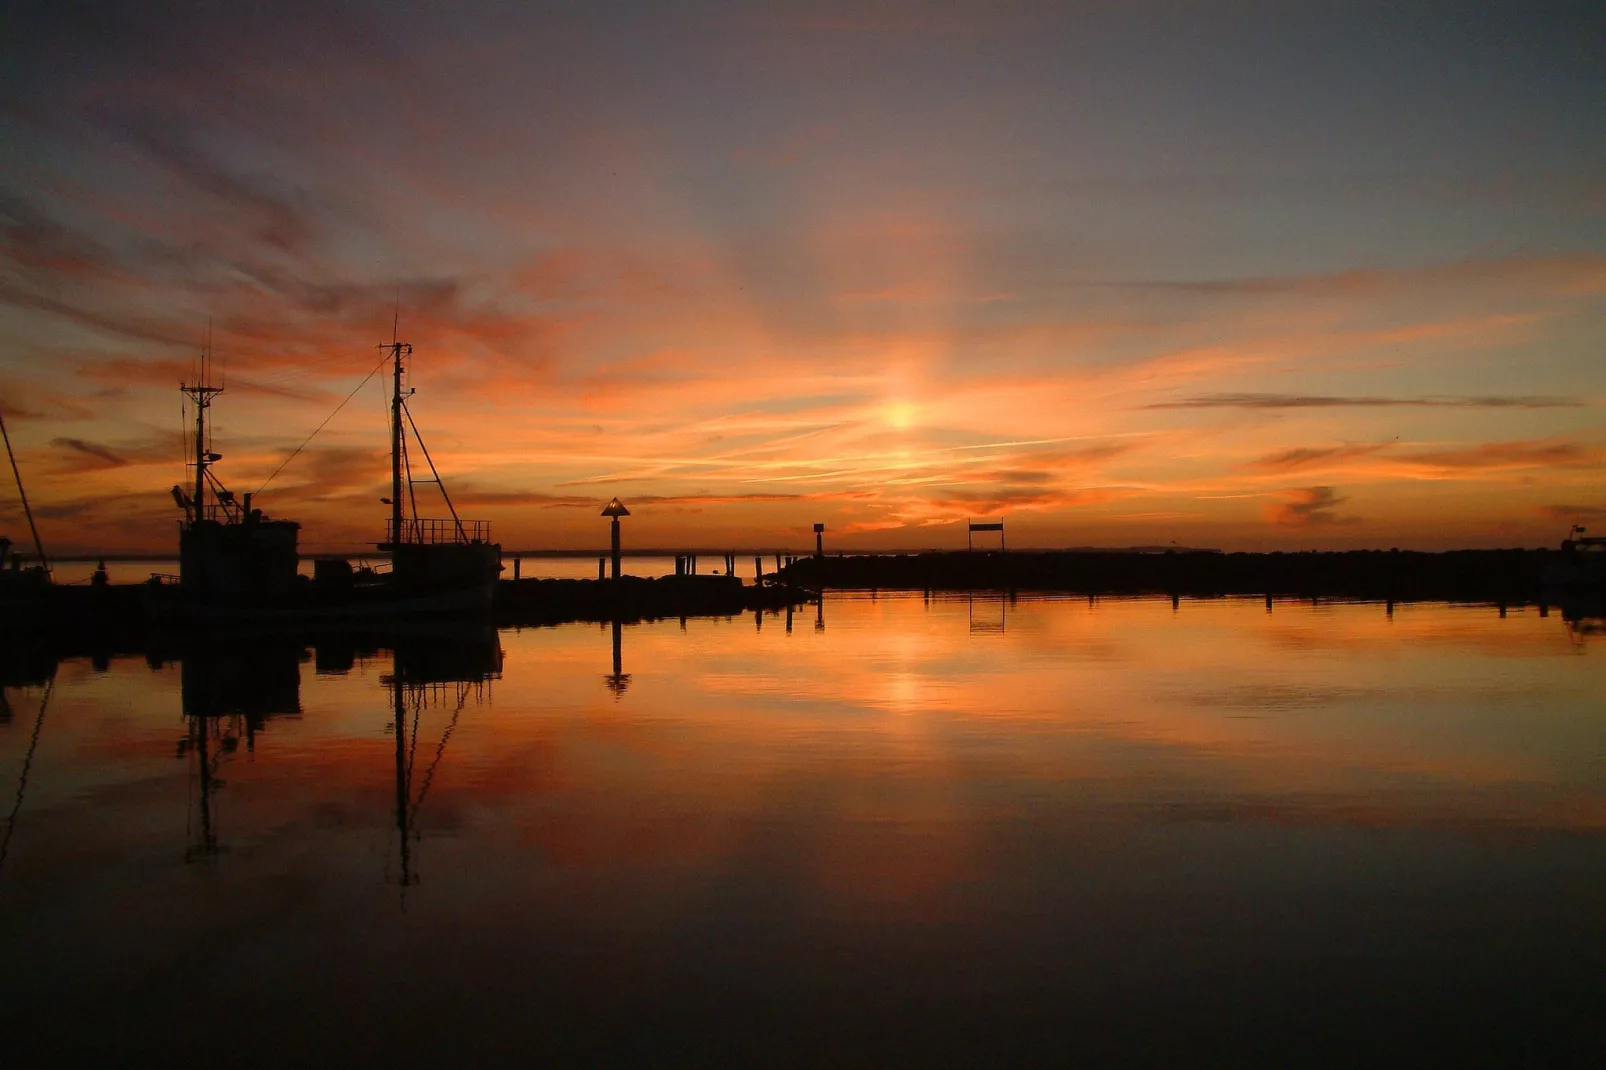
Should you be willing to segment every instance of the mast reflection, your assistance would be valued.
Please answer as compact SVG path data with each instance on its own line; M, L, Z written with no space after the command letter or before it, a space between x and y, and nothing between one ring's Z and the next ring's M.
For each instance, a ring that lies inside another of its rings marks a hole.
M412 634L392 642L393 672L380 679L391 695L391 719L388 729L394 735L395 821L399 850L398 884L403 890L418 883L412 846L420 840L416 821L460 716L471 700L475 706L485 705L491 698L491 682L500 677L503 657L495 629L487 628ZM452 709L421 778L415 776L418 741L425 712Z
M193 647L181 652L181 704L188 734L178 742L177 756L189 757L191 794L185 862L209 861L228 849L219 843L216 826L216 797L226 782L219 774L223 763L234 759L243 738L247 753L254 753L256 737L271 716L300 715L300 664L306 655L304 646L290 641L253 641L221 646Z

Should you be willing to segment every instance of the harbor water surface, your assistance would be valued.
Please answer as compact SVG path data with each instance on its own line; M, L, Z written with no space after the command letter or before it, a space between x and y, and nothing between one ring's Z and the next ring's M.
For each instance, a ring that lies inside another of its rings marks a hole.
M1606 1037L1606 635L1594 624L1528 608L1089 599L833 594L797 613L614 626L577 625L452 637L470 650L401 664L389 650L215 644L160 657L62 661L52 677L5 688L1 715L0 1014L9 1066L58 1063L71 1056L194 1064L705 1061L820 1064L1183 1063L1597 1065Z

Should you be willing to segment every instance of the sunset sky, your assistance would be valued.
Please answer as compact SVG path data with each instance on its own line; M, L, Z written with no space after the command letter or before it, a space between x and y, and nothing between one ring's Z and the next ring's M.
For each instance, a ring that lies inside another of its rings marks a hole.
M504 548L592 548L607 539L599 507L615 494L631 505L627 544L802 548L819 520L836 548L963 546L965 517L1006 520L1012 546L1424 547L1555 544L1573 522L1606 524L1606 15L1599 3L1105 3L1037 4L204 4L158 16L148 3L8 4L0 63L0 400L48 549L158 551L175 546L170 486L185 479L179 392L211 324L226 391L215 407L219 475L237 492L254 491L378 363L399 300L401 337L414 345L412 407L463 516L490 519ZM381 537L388 484L383 384L376 375L261 495L267 512L301 521L307 551L355 548ZM0 493L0 534L26 537L13 488Z

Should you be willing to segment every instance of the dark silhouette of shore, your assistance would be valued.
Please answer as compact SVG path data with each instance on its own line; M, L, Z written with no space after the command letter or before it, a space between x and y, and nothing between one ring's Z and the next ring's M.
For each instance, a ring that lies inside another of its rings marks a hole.
M1208 551L1153 552L1093 551L928 552L911 554L849 555L801 558L781 572L786 582L808 589L1033 590L1094 594L1265 595L1412 601L1455 601L1526 602L1544 598L1542 572L1557 551L1515 549L1442 552L1382 551L1227 553Z
M650 578L626 576L611 580L547 579L504 580L499 586L495 606L496 623L510 626L561 623L572 621L632 621L685 616L728 616L756 610L781 609L804 602L804 594L787 583L746 584L738 577L720 575L685 575Z
M677 574L654 578L625 576L615 579L504 579L497 583L490 613L444 618L466 626L490 624L508 627L744 614L797 607L827 589L1066 592L1092 595L1253 596L1391 601L1440 601L1563 605L1583 594L1598 601L1601 592L1547 589L1546 568L1566 562L1564 551L1544 549L1226 553L1214 551L933 551L905 554L819 555L787 560L779 569L747 582L730 574ZM110 650L137 650L166 629L150 621L146 584L48 586L32 604L6 607L0 617L0 635L48 634L69 639L69 645ZM262 626L245 621L217 626L229 631ZM282 626L291 630L318 625L312 618Z

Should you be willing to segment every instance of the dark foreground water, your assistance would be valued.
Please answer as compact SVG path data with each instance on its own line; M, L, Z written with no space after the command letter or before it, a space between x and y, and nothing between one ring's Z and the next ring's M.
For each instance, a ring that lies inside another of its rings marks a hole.
M212 1064L743 1063L762 1064L1599 1065L1606 1046L1606 635L1530 610L1501 618L1492 608L1276 605L1247 602L934 600L829 596L821 613L623 627L571 626L482 636L410 637L401 652L256 643L184 650L182 660L64 661L47 686L7 687L0 755L0 1064Z

